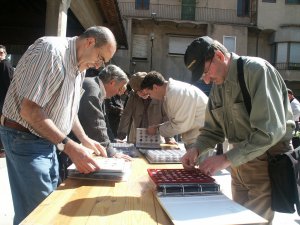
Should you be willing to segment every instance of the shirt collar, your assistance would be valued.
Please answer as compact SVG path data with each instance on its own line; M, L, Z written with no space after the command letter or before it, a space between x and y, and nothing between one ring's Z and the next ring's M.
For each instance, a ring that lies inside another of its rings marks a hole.
M237 73L237 61L240 56L238 56L238 55L234 53L230 53L231 57L231 61L229 67L228 73L226 78L225 81L226 82L230 82L234 83L238 82Z
M99 86L101 91L101 96L100 101L103 102L106 97L106 91L103 83L100 78L99 80L99 77L97 77L99 82Z
M78 65L77 58L76 45L76 41L78 37L76 36L74 37L69 38L69 42L68 40L69 44L70 50L70 61L71 65L72 65L79 70Z

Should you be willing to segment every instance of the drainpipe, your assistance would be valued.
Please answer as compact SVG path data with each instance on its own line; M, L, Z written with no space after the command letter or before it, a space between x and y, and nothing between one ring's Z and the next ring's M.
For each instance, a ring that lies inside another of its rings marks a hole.
M258 55L259 41L259 36L261 32L261 30L259 29L257 29L256 34L256 57L260 56Z

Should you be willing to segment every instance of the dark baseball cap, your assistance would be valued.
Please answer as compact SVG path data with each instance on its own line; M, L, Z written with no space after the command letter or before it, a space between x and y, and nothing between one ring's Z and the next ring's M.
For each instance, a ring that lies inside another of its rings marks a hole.
M207 36L197 38L188 46L184 56L184 61L186 66L192 73L192 82L199 80L202 75L204 70L205 60L206 56L207 56L209 51L214 51L212 47L211 46L214 42L214 40Z

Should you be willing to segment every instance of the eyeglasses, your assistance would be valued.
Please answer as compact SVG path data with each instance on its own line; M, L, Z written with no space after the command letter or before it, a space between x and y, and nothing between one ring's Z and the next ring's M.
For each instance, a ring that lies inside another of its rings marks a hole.
M146 90L140 90L136 91L139 96L145 98L149 97L149 93L146 92Z
M206 71L204 71L201 77L201 80L209 73L212 62L214 57L212 57L210 61L209 65Z
M100 55L100 52L98 55L98 60L100 64L100 67L105 67L106 65L105 58L104 57Z

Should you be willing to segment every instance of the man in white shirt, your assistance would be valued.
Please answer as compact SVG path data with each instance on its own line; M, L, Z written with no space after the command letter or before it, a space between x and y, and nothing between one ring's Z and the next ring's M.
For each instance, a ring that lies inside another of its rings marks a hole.
M148 134L155 134L157 130L162 136L171 137L178 134L182 134L182 139L187 149L195 142L200 132L199 130L204 124L205 111L208 100L208 98L199 88L187 83L175 80L171 78L167 81L164 78L158 71L150 71L144 79L141 85L141 89L153 99L157 99L163 101L163 106L167 114L169 121L148 128Z
M300 103L295 97L292 90L291 89L287 89L288 91L288 96L291 106L293 114L293 116L295 123L296 126L294 136L292 139L292 143L294 148L297 148L300 144L300 139L297 134L297 130L298 132L300 130L299 127L300 109Z
M300 113L300 103L295 97L292 90L290 89L288 89L288 95L290 102L294 118L294 121L297 122L299 121ZM296 122L296 126L297 128L297 124Z

